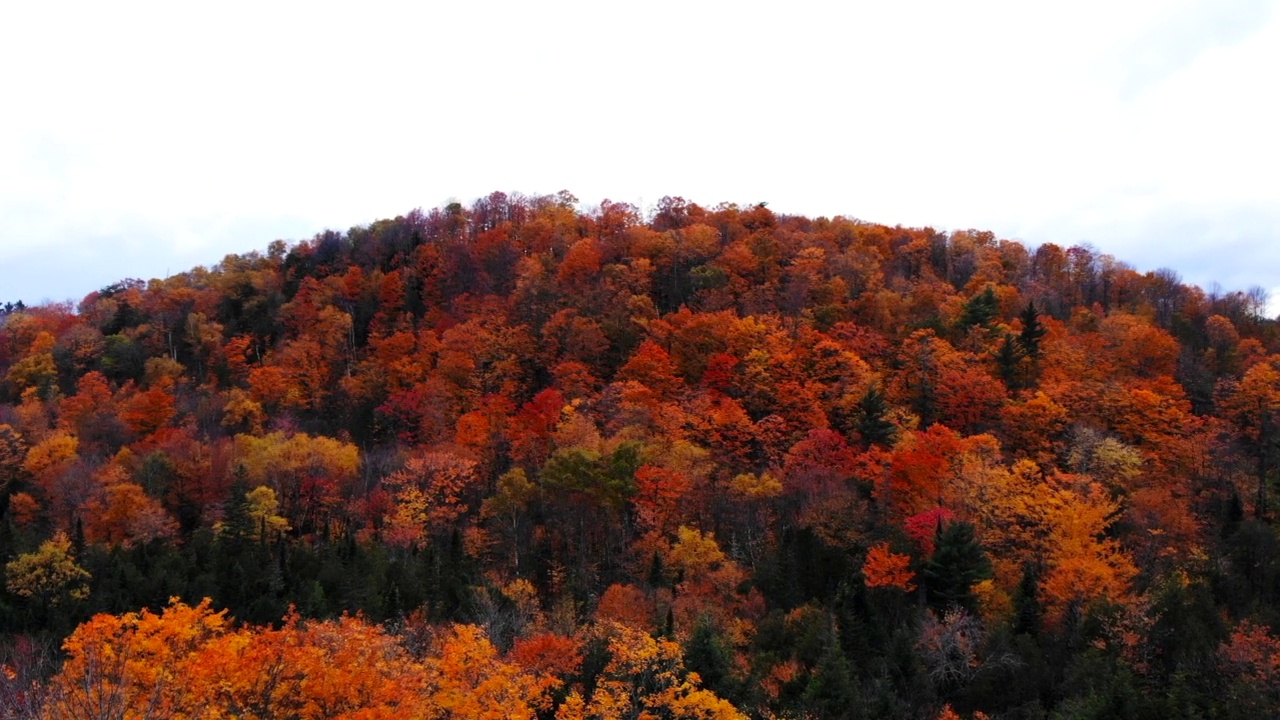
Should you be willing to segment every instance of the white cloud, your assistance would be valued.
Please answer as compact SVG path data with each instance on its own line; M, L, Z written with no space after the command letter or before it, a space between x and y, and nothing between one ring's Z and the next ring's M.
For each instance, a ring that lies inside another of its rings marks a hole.
M0 88L20 111L0 115L0 300L26 279L35 250L106 241L179 263L262 247L282 230L297 238L497 189L531 192L571 190L589 204L609 198L641 203L672 193L705 203L766 200L781 211L950 228L981 227L1036 243L1088 241L1128 261L1158 245L1188 278L1208 264L1248 284L1280 284L1280 271L1248 258L1274 238L1280 191L1273 168L1280 159L1272 69L1280 66L1280 28L1271 3L1081 3L1050 8L1026 3L928 3L833 6L829 3L679 3L663 1L632 5L562 2L425 5L219 4L198 10L175 4L28 4L9 12L0 53ZM80 295L102 283L67 272L46 280L58 295ZM1205 238L1240 249L1240 262L1206 261ZM1168 228L1195 228L1182 242Z

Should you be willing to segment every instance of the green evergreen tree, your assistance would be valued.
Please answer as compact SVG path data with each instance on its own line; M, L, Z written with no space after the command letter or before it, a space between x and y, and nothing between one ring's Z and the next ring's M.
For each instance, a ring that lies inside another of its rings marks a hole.
M72 536L72 548L75 553L79 554L83 552L86 544L83 520L81 516L77 515L75 521Z
M954 521L945 525L940 522L935 535L935 550L924 566L922 573L930 604L939 609L958 606L970 611L977 611L977 601L972 591L973 586L979 582L992 577L992 566L982 546L977 542L973 525L963 521Z
M218 534L219 543L229 548L233 546L238 547L254 538L257 530L256 524L250 512L250 505L247 497L249 490L247 483L247 474L243 465L237 465L235 476L227 498L223 506L223 518Z
M1032 635L1036 635L1040 631L1043 609L1038 597L1039 588L1038 573L1033 565L1027 564L1023 569L1022 577L1013 600L1015 609L1013 629L1015 633Z
M733 652L719 631L708 618L704 617L699 619L684 649L685 664L688 669L699 674L705 687L723 696L733 695L730 687Z
M663 561L659 552L655 551L652 556L648 573L647 582L650 587L655 588L663 587L667 584L666 577L666 573Z
M850 664L837 642L831 642L815 668L802 696L803 706L806 712L820 718L842 718L853 717L860 701Z
M999 313L999 303L992 288L988 286L984 291L975 296L965 303L959 322L959 327L963 330L975 326L985 327L995 320Z
M1011 334L1005 333L1002 342L995 355L996 364L1002 379L1008 389L1016 389L1020 386L1021 364L1025 356L1023 348L1015 342Z
M886 447L891 446L896 434L896 427L888 420L889 406L883 392L876 386L871 386L858 403L856 413L856 428L866 448L875 445Z
M214 546L214 572L218 589L214 599L224 605L238 618L252 622L271 622L279 617L274 599L279 573L271 553L259 542L257 523L250 512L244 468L238 467L228 496L223 506L223 520L219 527Z
M1032 300L1020 314L1022 329L1017 340L1027 356L1035 360L1039 358L1041 353L1041 342L1047 331L1039 319L1039 313L1036 308Z

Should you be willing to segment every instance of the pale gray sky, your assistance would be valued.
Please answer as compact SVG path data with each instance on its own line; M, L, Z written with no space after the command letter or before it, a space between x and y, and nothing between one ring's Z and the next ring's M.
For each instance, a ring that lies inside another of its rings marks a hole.
M1280 298L1280 18L1273 1L1027 3L643 2L523 2L484 3L341 3L10 3L0 18L0 300L74 299L125 276L154 277L288 240L501 190L534 194L570 190L590 206L605 198L647 205L670 193L704 204L767 200L775 211L954 229L976 227L1028 242L1088 243L1144 270L1171 266L1188 281L1239 290L1259 284Z

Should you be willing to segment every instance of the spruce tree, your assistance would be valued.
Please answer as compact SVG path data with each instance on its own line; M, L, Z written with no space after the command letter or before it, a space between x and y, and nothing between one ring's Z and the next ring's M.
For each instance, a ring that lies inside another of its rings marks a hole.
M816 717L831 718L850 717L860 703L858 690L855 684L851 666L837 642L831 642L828 648L819 661L803 694L804 710L816 713Z
M733 652L718 630L708 618L704 617L698 621L685 647L685 664L688 669L697 673L702 680L703 686L721 695L726 695L727 683L731 678Z
M248 492L244 467L237 467L234 481L223 507L223 519L215 539L213 563L218 594L214 599L242 619L265 622L274 619L270 614L272 607L265 605L265 597L271 590L270 586L271 572L264 560L265 553L257 540L257 524L249 511Z
M1017 389L1019 385L1020 366L1025 355L1021 346L1015 342L1011 334L1006 333L1000 346L995 355L996 364L1002 379L1010 390Z
M992 288L988 286L983 292L975 296L965 303L959 322L962 330L975 326L987 327L998 316L999 304Z
M246 543L255 536L257 528L249 508L248 491L245 468L241 465L236 468L234 480L223 506L223 519L218 535L218 544L230 547L234 546L238 548L241 544Z
M976 538L973 524L961 521L954 521L945 525L940 522L935 537L935 549L922 571L929 601L934 607L943 610L957 606L973 612L977 610L977 599L971 588L979 582L992 577L992 566L984 550Z
M884 395L877 386L872 386L866 392L857 405L856 428L866 448L875 445L886 447L892 444L897 429L887 418L889 407Z
M1026 355L1034 360L1038 359L1041 353L1041 348L1040 344L1047 331L1039 319L1039 314L1032 300L1020 314L1022 328L1018 340Z
M1015 612L1014 616L1013 629L1015 633L1022 634L1035 635L1040 631L1042 619L1042 607L1038 597L1039 589L1038 574L1034 566L1029 563L1024 567L1020 582L1013 600Z

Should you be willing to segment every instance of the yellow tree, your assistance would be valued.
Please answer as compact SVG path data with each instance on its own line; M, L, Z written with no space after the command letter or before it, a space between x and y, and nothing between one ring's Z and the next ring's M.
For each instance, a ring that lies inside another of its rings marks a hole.
M1049 516L1056 499L1036 463L1021 459L1011 469L996 465L968 465L961 474L961 511L974 522L980 541L989 552L995 571L995 579L1005 591L1012 592L1020 578L1024 566L1043 564L1049 552L1050 533Z
M617 623L601 623L590 632L607 645L609 660L594 689L586 697L580 688L573 689L556 714L557 720L633 720L667 718L674 720L739 720L746 717L725 700L700 687L701 678L685 669L680 645L670 640L654 638L645 632Z
M71 540L63 533L59 532L51 539L42 543L35 552L22 554L5 565L7 590L17 596L36 600L44 606L60 604L68 600L82 600L88 596L90 574L76 563L71 551Z
M68 528L74 525L75 517L85 502L89 500L98 489L97 483L90 478L90 474L80 457L80 443L77 438L58 429L29 449L22 469L32 478L49 513L59 527Z
M532 720L544 702L543 693L550 686L537 676L500 659L497 651L480 628L470 625L457 625L447 630L436 652L424 661L423 677L429 718L475 718L479 720Z
M34 390L41 399L49 399L56 389L57 370L52 351L55 344L54 336L45 331L40 331L27 353L10 366L6 379L15 395L22 395L28 390Z
M285 515L297 528L312 529L320 526L338 512L359 468L359 451L352 443L322 436L311 436L304 433L288 434L278 432L262 437L236 435L234 445L238 464L244 466L249 483L271 487L276 493Z
M4 495L5 491L24 474L23 465L27 451L27 447L22 435L9 425L0 423L0 496Z
M1124 601L1129 595L1131 581L1137 576L1137 569L1116 540L1106 537L1106 532L1119 511L1119 504L1098 484L1084 479L1059 476L1051 480L1058 488L1046 519L1050 530L1048 560L1048 570L1040 588L1048 622L1060 622L1071 604L1105 598L1115 601Z
M1101 484L1088 476L1056 473L1045 477L1034 462L1020 459L1011 469L992 464L966 466L957 474L961 513L974 521L979 538L992 556L996 583L1002 592L1011 596L1026 566L1042 569L1040 590L1048 622L1060 622L1071 603L1086 603L1105 598L1120 601L1129 597L1130 583L1138 572L1118 542L1106 534L1122 508Z
M255 531L261 536L265 533L264 539L272 538L291 529L287 519L277 514L279 504L275 491L266 486L260 486L246 493L247 513L254 523Z
M746 645L754 628L754 622L763 612L763 600L755 589L748 589L747 574L737 563L727 557L712 534L683 526L676 530L676 540L667 556L668 565L684 578L678 586L672 608L677 631L682 634L692 632L699 621L710 620L733 645Z
M79 451L79 442L77 438L62 431L56 431L27 451L22 468L26 473L34 477L39 485L44 486L57 471L76 459Z

